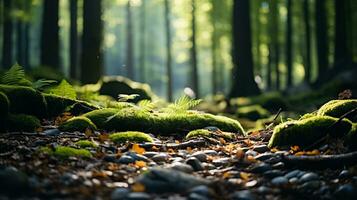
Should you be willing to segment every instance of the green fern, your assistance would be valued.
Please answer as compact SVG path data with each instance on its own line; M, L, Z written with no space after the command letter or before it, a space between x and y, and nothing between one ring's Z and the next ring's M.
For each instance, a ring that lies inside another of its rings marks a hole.
M185 95L176 100L173 104L169 104L167 107L162 109L163 112L172 113L181 113L185 112L190 109L200 104L202 101L201 99L197 99L197 100L189 98L189 97Z
M76 93L74 87L65 80L62 80L59 85L52 87L46 90L45 89L45 93L53 94L56 95L69 98L72 99L76 99Z
M33 82L31 87L37 90L42 90L46 87L51 85L55 83L57 83L57 81L53 80L40 79L38 80L34 82Z
M0 80L1 84L12 85L18 85L22 83L25 78L25 72L23 68L19 65L16 62L9 70L5 72L3 76L2 76Z
M119 94L118 97L118 101L121 102L126 102L130 100L132 100L139 96L139 94Z
M155 110L153 109L157 107L155 102L153 102L149 100L142 100L140 101L139 101L137 105L142 109L146 111L150 111L148 112Z

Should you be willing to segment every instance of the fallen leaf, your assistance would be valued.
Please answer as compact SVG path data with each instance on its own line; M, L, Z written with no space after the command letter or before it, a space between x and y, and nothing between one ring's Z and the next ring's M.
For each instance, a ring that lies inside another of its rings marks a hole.
M240 176L244 181L248 181L249 180L251 175L248 173L244 172L240 172Z
M141 154L145 153L145 149L139 146L139 144L135 143L134 143L131 150L135 152L136 153Z
M143 184L139 183L134 183L131 187L132 191L135 192L144 192L145 190L145 186Z
M146 167L146 162L144 161L135 161L135 166L142 168L142 167Z

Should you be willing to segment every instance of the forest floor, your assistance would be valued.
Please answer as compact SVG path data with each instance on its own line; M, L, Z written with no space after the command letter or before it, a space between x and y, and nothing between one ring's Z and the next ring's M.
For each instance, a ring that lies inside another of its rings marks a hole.
M346 152L337 142L320 145L313 150L307 151L300 150L298 146L283 150L269 149L266 144L271 136L272 130L257 131L246 137L238 136L232 143L221 138L211 139L207 138L188 140L175 136L157 137L154 143L127 143L120 145L111 143L108 139L108 134L97 132L61 132L53 126L44 126L38 133L27 133L23 132L0 134L0 164L8 167L0 170L0 177L1 192L7 194L11 198L23 195L28 198L53 199L188 199L202 200L207 199L352 199L356 196L356 188L352 185L357 182L357 174L355 168L348 168L326 169L330 166L319 166L321 169L314 169L309 165L292 166L287 160L288 155L301 155L340 154ZM93 157L89 158L70 157L65 160L39 151L39 146L74 146L75 141L86 139L96 142L100 146L86 148L92 152Z

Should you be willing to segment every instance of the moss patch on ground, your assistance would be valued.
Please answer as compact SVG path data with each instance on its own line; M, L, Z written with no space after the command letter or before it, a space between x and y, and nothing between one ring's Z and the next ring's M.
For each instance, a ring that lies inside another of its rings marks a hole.
M270 112L259 105L253 105L249 106L246 106L238 108L236 114L238 118L246 118L252 120L257 120L262 118L266 118L270 116L271 115Z
M128 141L131 142L153 142L153 139L147 134L142 132L134 131L129 131L125 132L120 132L111 134L109 137L113 142L118 143L123 143Z
M68 120L64 123L59 126L59 130L64 131L71 132L75 131L79 131L83 132L87 129L96 130L97 128L95 124L89 119L86 117L80 116L78 117L74 117Z
M346 113L356 108L357 108L357 100L355 99L350 99L346 100L333 100L328 102L322 106L320 108L317 112L317 115L324 116L330 116L338 118L345 114ZM354 122L357 122L357 120L356 115L350 115L352 116L347 116L347 118Z
M304 146L311 145L319 139L329 134L332 136L336 136L342 137L350 131L352 125L350 121L345 119L340 121L341 122L336 123L338 119L333 117L325 116L314 116L306 119L295 121L290 121L280 124L274 128L273 134L269 142L268 146L270 147L291 145L295 145Z
M90 147L94 148L98 146L98 145L91 141L87 140L82 140L78 141L74 144L80 147L81 148L85 148Z
M1 123L1 125L0 130L13 131L25 131L32 132L34 131L41 126L40 121L39 119L34 116L23 114L11 114L3 121L6 123Z
M53 150L47 147L42 147L39 152L43 152L63 159L66 159L70 157L79 157L88 158L92 157L92 155L88 150L84 149L78 149L70 147L62 146L58 146L54 149L56 150Z
M226 139L230 139L230 140L234 138L235 134L227 132L218 132L212 131L205 129L198 129L196 130L191 131L186 135L186 139L190 139L200 137L210 137L208 138L217 137L221 137Z

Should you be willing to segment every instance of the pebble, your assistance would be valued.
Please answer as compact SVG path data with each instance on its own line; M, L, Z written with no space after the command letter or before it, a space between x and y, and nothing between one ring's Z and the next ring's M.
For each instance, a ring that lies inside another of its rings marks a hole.
M148 193L142 192L131 192L133 193L129 193L126 197L125 199L128 200L148 200L152 199L150 195Z
M196 193L190 193L188 197L188 200L209 200L211 199L207 197Z
M344 179L345 178L349 178L351 175L349 171L347 170L342 170L339 175L339 178Z
M276 170L271 170L264 172L264 176L268 178L274 178L279 176L283 176L284 173L280 170L278 170L274 169Z
M340 199L349 200L356 199L357 193L357 187L354 185L350 184L346 184L338 187L335 193L336 199Z
M316 180L320 178L319 177L316 173L310 172L311 173L307 173L300 177L299 181L300 183L304 183L310 181Z
M120 200L125 198L130 192L131 191L127 188L116 188L111 194L111 200Z
M241 191L237 191L233 193L230 197L230 199L235 200L255 200L256 198L252 192L248 190L243 190Z
M263 162L261 163L259 163L253 166L250 171L253 173L263 173L267 171L272 169L270 165Z
M142 154L148 158L151 158L156 155L158 155L158 153L157 152L149 151L148 152L144 152L146 153Z
M16 196L25 195L28 191L29 193L29 188L30 186L28 182L28 177L22 172L13 167L8 167L0 170L0 194L3 194L11 196Z
M195 187L194 187L188 192L193 193L194 193L204 196L208 197L214 194L214 191L207 186L205 185L200 185Z
M285 175L286 178L289 179L294 178L292 177L296 177L302 172L299 170L294 170L286 174Z
M194 153L190 156L192 156L196 158L200 161L203 162L207 161L207 154L203 153L205 152L199 151Z
M134 152L125 152L127 153L123 154L131 157L136 161L143 161L148 162L149 160L146 156L139 154L138 154Z
M225 165L229 164L230 158L218 158L220 159L216 159L212 161L212 164L216 166L217 167L221 166L225 166Z
M279 162L274 164L273 163L272 168L276 169L280 169L284 168L285 164L283 162Z
M57 129L48 129L44 131L43 130L43 134L49 136L56 136L60 135L61 131Z
M294 184L298 183L299 179L296 177L291 178L289 179L289 183Z
M311 191L311 190L315 191L316 189L320 187L321 184L320 181L308 181L310 182L306 182L297 188L305 191Z
M188 164L195 170L193 171L201 171L205 168L201 165L203 164L195 157L191 157L187 159L186 162Z
M207 155L212 156L216 156L218 154L217 151L208 149L209 150L204 150L203 153L205 153Z
M117 159L117 155L115 154L108 154L104 156L103 160L107 162L115 162L119 159Z
M261 194L269 194L273 193L273 192L272 188L270 188L266 186L261 186L257 188L257 192Z
M134 163L136 161L130 156L124 155L120 157L118 161L119 163L124 164Z
M170 167L172 169L187 173L191 173L195 170L192 168L193 167L189 165L184 163L179 162L175 162L171 164Z
M287 178L283 176L278 176L280 177L277 177L273 179L272 179L271 183L276 186L282 186L288 184L288 180Z
M260 154L254 157L255 159L260 161L264 161L268 159L273 157L275 155L272 153L268 152L266 153Z
M258 155L258 152L257 152L253 150L249 150L245 152L245 155L248 156L253 156L254 157Z
M153 161L158 162L165 162L169 157L169 155L165 153L160 153L156 155L151 158Z
M268 146L264 144L262 145L258 145L253 147L253 150L259 153L263 153L269 151L270 150Z

